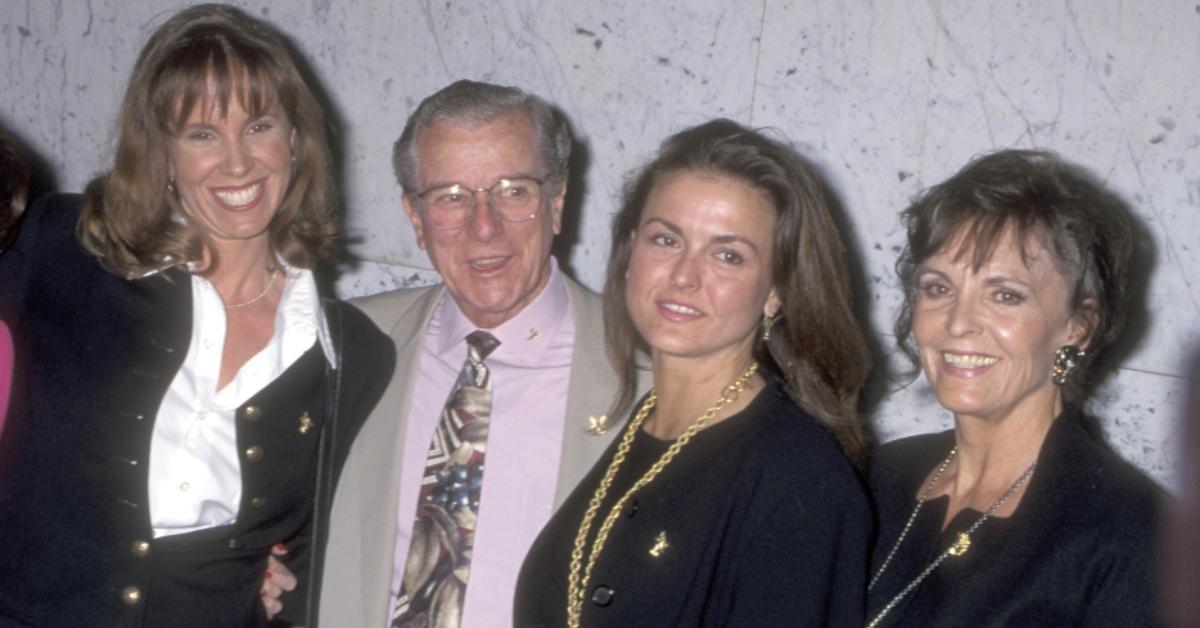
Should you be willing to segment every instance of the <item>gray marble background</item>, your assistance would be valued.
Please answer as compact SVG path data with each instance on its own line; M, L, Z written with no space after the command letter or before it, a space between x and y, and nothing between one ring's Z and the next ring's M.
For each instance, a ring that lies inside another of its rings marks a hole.
M895 216L917 191L948 176L976 153L1003 147L1050 148L1095 172L1134 207L1139 219L1145 311L1135 319L1119 370L1108 377L1091 405L1115 448L1170 488L1177 482L1175 448L1188 350L1200 346L1198 263L1200 236L1200 5L1195 1L1121 1L747 0L555 2L526 0L242 1L235 3L275 24L304 53L335 109L345 156L347 223L357 264L347 267L337 286L348 297L430 281L434 276L400 211L400 192L389 170L390 147L410 110L427 94L460 77L520 85L562 106L580 142L584 173L576 182L565 265L585 284L600 288L608 245L607 226L623 175L645 160L665 135L716 115L779 129L822 169L845 212L846 236L860 261L860 299L880 352L891 351L890 324L900 296L891 268L903 238ZM57 190L75 191L110 161L116 107L136 55L149 32L185 3L164 0L6 0L0 11L4 71L0 79L0 124L21 136L48 167ZM903 390L881 385L871 420L880 439L946 428L951 422L920 380Z

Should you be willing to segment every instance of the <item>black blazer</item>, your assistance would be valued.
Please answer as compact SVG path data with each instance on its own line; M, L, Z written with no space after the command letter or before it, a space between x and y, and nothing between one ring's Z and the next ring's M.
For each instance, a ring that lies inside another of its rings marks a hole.
M582 611L583 626L626 627L861 626L871 521L865 490L832 435L789 398L778 383L771 383L739 413L698 432L654 481L637 492L616 521L593 570ZM582 518L619 445L619 436L536 538L524 562L516 586L513 625L519 628L551 628L565 625L568 576L572 548ZM639 432L592 526L592 538L616 500L651 466L671 443Z
M1154 483L1087 433L1079 412L1069 407L1053 424L1040 450L1037 468L1016 511L1010 517L988 519L971 536L971 546L963 556L948 558L886 615L882 626L960 627L1158 626L1154 583L1158 575L1154 557L1158 502L1165 496ZM946 457L954 444L953 431L904 438L881 446L871 461L871 486L879 512L879 536L874 552L873 574L895 545L909 518L926 475ZM957 514L942 532L948 497L928 500L886 570L869 594L868 616L873 618L982 513L968 509Z
M0 255L0 316L13 328L16 355L10 412L0 447L0 626L262 626L266 621L258 595L270 547L279 541L289 544L289 564L304 582L312 566L310 546L319 546L336 472L357 429L381 395L395 363L393 344L356 308L333 300L324 303L341 369L328 365L318 344L237 411L237 437L242 473L242 498L236 523L154 541L148 510L148 464L151 432L160 402L185 357L192 328L190 279L178 269L131 281L106 271L73 237L81 200L76 195L41 198L26 214L15 245ZM304 585L284 602L293 620L304 621ZM314 493L323 501L314 519Z

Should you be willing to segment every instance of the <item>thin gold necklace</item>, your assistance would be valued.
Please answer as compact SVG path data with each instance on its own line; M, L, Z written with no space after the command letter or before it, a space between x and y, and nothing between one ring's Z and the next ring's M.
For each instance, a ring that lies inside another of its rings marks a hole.
M648 484L666 467L686 444L723 408L737 399L757 370L757 363L752 362L741 376L724 388L720 398L697 419L668 448L660 457L611 508L597 532L584 566L584 558L587 537L594 519L609 490L618 469L625 459L634 438L657 402L656 391L652 389L648 397L628 426L615 454L590 501L579 528L571 555L567 606L568 628L579 628L585 593L593 569L608 537L610 531L624 506L634 493Z
M892 609L907 595L917 588L923 580L948 558L963 556L971 546L971 535L1014 493L1020 488L1033 472L1037 465L1035 460L980 517L964 531L957 532L955 541L932 561L929 565L887 603L879 613L867 624L865 628L875 628ZM868 586L868 592L873 588L888 566L909 532L918 514L933 488L958 451L956 445L939 466L920 496L900 535Z
M225 305L224 308L227 310L239 309L250 305L260 300L268 294L272 287L278 274L278 268L272 268L269 280L264 290L254 297L242 303Z

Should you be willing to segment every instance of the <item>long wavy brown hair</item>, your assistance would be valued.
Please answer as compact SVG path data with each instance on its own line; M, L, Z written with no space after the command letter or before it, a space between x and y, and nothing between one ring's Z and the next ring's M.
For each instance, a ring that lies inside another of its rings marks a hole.
M613 221L611 251L603 297L609 354L622 382L612 414L626 412L635 395L636 361L649 349L630 318L625 298L625 285L635 233L649 194L664 176L682 171L711 173L741 181L767 195L778 215L770 277L782 303L768 342L757 341L754 351L761 368L780 379L792 400L822 423L836 437L849 460L861 470L865 462L865 441L858 411L859 395L871 365L865 339L852 311L852 295L844 248L818 176L788 145L726 119L717 119L680 132L664 141L656 158L626 182L622 206Z
M108 269L123 276L139 276L164 267L198 261L209 253L208 273L217 266L216 251L183 210L169 180L168 148L196 106L225 112L233 98L252 116L258 117L278 102L295 130L292 181L268 229L272 251L294 266L308 268L336 253L338 199L325 112L302 75L282 38L270 27L233 7L209 4L193 6L174 15L153 33L136 61L120 111L116 153L112 169L88 183L77 233L82 243Z

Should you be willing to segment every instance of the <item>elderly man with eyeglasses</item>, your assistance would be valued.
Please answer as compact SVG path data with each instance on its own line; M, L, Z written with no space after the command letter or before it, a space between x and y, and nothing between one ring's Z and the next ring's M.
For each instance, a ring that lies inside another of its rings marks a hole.
M516 576L526 551L545 522L616 434L604 416L618 385L605 354L600 299L563 274L550 254L552 242L561 229L571 141L566 124L546 102L519 89L461 80L426 98L410 117L394 149L394 164L418 246L426 251L443 280L440 285L378 294L356 302L394 340L399 361L388 391L354 441L334 496L321 597L320 622L326 627L509 626Z

